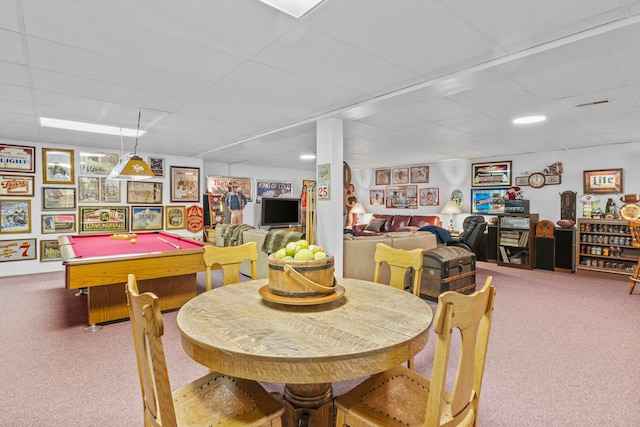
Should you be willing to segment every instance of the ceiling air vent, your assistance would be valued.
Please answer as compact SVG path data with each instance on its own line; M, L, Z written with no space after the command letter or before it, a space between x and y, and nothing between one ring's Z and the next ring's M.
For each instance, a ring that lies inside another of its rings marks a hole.
M583 107L596 105L608 103L611 101L609 99L605 99L603 100L595 101L576 105L576 107Z

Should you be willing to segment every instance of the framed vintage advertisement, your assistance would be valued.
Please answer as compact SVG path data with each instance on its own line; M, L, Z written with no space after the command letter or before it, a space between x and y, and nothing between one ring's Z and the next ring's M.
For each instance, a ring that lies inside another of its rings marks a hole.
M11 197L30 197L34 196L34 177L29 175L0 175L0 197L10 196Z
M375 171L375 184L378 185L389 185L391 182L390 178L391 176L391 170L389 169L380 169Z
M41 216L41 224L42 234L69 233L76 233L76 214L45 214Z
M8 172L35 173L35 147L0 144L0 173Z
M160 157L149 156L148 160L150 168L156 177L162 177L164 176L165 164L165 159Z
M206 176L206 192L215 195L225 195L233 185L237 185L247 199L247 203L253 201L252 184L252 179L248 178L225 176Z
M43 180L43 184L75 184L74 171L74 150L56 149L42 148Z
M62 210L75 209L76 205L76 188L60 187L42 187L42 210Z
M416 209L418 206L418 202L417 185L401 185L397 186L386 186L386 208L411 209Z
M105 177L100 177L100 203L120 203L121 199L120 192L121 184L121 180L109 179Z
M0 233L31 233L31 204L30 200L0 200Z
M162 230L163 226L163 207L161 206L156 207L144 206L133 206L131 209L131 231L158 230Z
M138 181L127 181L127 203L132 204L162 204L163 197L162 196L162 183L158 182Z
M511 186L512 180L512 161L499 161L501 162L481 163L473 163L471 172L472 180L471 187L506 187Z
M187 167L171 166L170 185L171 189L170 198L171 202L198 202L200 199L200 169L196 167Z
M37 243L35 238L27 238L25 239L0 240L0 262L7 262L25 260L36 260Z
M129 231L129 207L119 206L108 207L100 206L79 206L78 212L79 229L81 233L117 233Z
M391 184L408 184L409 182L409 168L395 168L391 169Z
M384 193L385 195L384 190L370 190L370 205L383 205L385 202Z
M165 229L167 230L186 229L186 210L185 206L166 206L165 225Z
M416 166L410 168L410 177L411 183L429 183L429 166Z
M108 175L111 171L118 163L119 159L117 154L99 153L92 153L80 152L80 170L82 174L104 175Z
M58 240L40 240L40 262L61 261L61 256L60 251L59 244Z
M471 213L478 214L495 214L504 213L505 199L508 189L504 188L495 188L489 189L471 189Z
M262 198L262 197L273 198L293 198L293 182L281 181L262 180L256 179L256 203L260 203Z
M420 206L440 206L439 192L439 188L419 188L419 194Z
M596 193L600 194L617 193L623 193L623 168L616 168L618 169L591 170L583 171L584 194L592 194Z
M78 178L78 203L98 203L100 200L100 177L80 176Z

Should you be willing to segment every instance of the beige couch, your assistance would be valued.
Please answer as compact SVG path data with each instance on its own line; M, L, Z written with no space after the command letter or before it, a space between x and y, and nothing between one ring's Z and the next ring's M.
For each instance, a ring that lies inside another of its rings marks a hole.
M394 248L409 249L421 248L426 251L437 247L438 245L436 236L429 232L390 232L382 235L372 236L363 236L355 237L349 234L344 234L343 247L343 276L349 278L354 278L372 281L373 279L375 267L374 255L377 243L383 243ZM389 267L383 264L381 271L381 280L386 283L389 278Z
M374 254L376 247L376 243L380 242L396 248L409 249L421 248L427 250L437 248L437 240L435 235L429 232L390 232L383 235L373 236L363 236L355 237L349 234L344 234L343 247L343 277L367 280L373 280L373 276L375 267ZM268 255L261 250L268 232L260 229L249 229L242 232L242 239L243 243L255 241L258 249L257 272L257 278L268 278ZM251 276L251 267L248 261L241 265L240 272L247 276ZM381 273L381 279L386 282L389 277L389 271L387 266L383 266ZM215 245L224 247L224 240L216 235Z

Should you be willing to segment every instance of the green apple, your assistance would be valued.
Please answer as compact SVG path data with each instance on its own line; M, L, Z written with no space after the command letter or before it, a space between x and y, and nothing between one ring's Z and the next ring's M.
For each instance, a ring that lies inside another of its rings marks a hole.
M295 259L291 256L288 255L284 257L283 256L282 260L291 260Z
M294 256L296 252L297 248L297 246L296 242L291 242L287 244L285 248L286 252L286 255L290 256Z
M323 259L327 258L327 254L324 252L316 252L314 255L314 259L316 260Z
M286 255L286 250L285 248L281 248L275 253L275 257L279 259L280 259L284 258L287 254Z
M294 257L294 260L312 260L314 259L314 255L310 250L306 248L302 248L297 251Z
M297 240L296 244L299 248L303 249L304 248L309 248L309 242L306 240L303 239L298 241Z

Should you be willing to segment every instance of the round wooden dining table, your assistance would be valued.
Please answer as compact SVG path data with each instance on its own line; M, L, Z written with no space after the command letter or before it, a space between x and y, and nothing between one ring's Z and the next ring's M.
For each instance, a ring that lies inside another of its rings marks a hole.
M278 303L260 295L267 285L267 279L242 282L217 288L201 294L187 302L180 310L177 317L183 348L191 358L210 369L232 376L266 382L285 384L283 399L285 407L284 426L307 425L321 427L333 425L333 396L331 383L363 377L384 371L407 361L425 347L433 314L428 304L414 295L389 286L361 280L340 278L336 280L345 290L340 298L319 305L293 305Z

